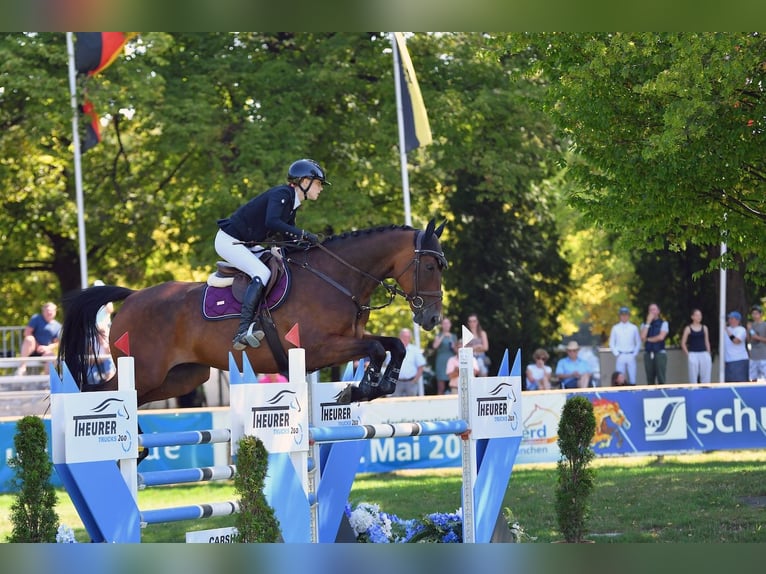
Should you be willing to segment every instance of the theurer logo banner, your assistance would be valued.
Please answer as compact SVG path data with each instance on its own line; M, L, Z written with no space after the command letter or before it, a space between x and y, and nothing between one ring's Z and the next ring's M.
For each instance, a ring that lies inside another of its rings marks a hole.
M244 417L244 431L246 435L259 437L270 454L277 453L307 451L309 435L308 426L308 403L306 386L292 383L273 383L267 384L246 385Z
M338 398L349 383L343 382L318 384L312 387L312 417L314 426L320 427L327 426L353 426L361 424L366 402L356 402L348 404L338 404Z
M63 416L65 433L63 459L54 462L74 463L105 460L114 460L136 457L138 452L137 429L137 409L135 392L116 392L75 393L55 395Z
M514 436L522 436L521 414L521 381L519 376L505 376L503 377L491 377L475 378L468 387L469 391L469 402L471 409L471 432L473 437L481 439Z

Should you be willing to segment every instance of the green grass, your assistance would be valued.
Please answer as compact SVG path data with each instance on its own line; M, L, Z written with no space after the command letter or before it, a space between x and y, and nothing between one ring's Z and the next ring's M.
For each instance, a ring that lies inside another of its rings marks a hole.
M766 451L740 451L689 456L666 457L660 464L655 457L596 459L596 488L593 495L588 537L600 543L617 542L766 542L766 507L756 503L766 504ZM352 502L375 502L384 510L404 518L415 518L431 512L450 512L460 507L460 469L432 469L357 476L350 498ZM504 505L510 507L525 530L540 542L560 541L554 510L555 465L525 466L515 468L504 498ZM158 487L139 492L139 507L156 508L235 499L233 484L227 482L181 487ZM141 532L144 542L183 542L186 531L232 526L232 516L202 520L150 525ZM85 542L88 537L66 493L60 490L57 510L61 523L74 528L78 541ZM10 531L10 509L14 495L0 495L0 540L5 541Z

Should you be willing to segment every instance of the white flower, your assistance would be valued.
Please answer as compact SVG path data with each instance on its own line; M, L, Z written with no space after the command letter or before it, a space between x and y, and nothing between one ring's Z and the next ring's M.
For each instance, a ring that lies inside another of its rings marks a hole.
M61 523L58 528L56 536L56 543L77 543L76 539L74 535L73 529Z
M353 511L350 516L349 522L357 535L364 533L375 523L380 511L379 504L360 503Z

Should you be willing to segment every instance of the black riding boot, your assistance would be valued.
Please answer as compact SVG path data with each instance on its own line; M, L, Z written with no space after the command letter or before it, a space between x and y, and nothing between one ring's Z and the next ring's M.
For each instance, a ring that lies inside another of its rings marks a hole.
M256 276L252 280L245 293L241 311L241 317L238 331L233 340L233 348L236 350L243 350L248 345L256 348L260 346L260 342L265 336L264 332L259 329L255 330L251 327L264 287L260 278Z

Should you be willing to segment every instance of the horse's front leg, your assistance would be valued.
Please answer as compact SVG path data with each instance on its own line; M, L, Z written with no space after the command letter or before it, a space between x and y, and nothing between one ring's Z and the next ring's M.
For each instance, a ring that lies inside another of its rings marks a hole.
M370 356L370 362L358 387L358 393L365 398L361 400L372 400L381 396L392 394L396 389L400 368L406 352L403 344L398 338L388 337L378 337L368 336L364 338L372 342L371 346L382 351ZM386 369L382 376L380 372L386 352L390 353L390 360Z

